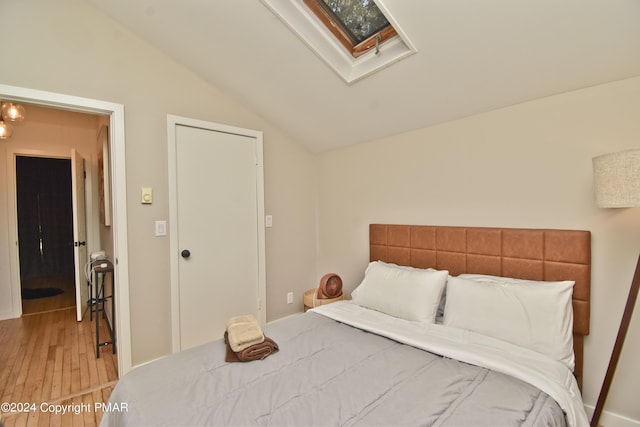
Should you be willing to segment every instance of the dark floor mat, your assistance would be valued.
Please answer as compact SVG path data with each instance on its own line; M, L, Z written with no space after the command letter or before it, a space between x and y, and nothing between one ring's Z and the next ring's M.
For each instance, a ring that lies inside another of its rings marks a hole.
M65 291L59 288L48 287L50 288L22 288L21 292L22 294L22 299L35 299L49 297L61 294Z

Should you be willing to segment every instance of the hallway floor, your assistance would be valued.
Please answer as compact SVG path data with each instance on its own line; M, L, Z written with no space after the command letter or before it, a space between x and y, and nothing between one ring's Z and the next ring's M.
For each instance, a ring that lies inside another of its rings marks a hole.
M65 308L54 308L41 313L25 314L22 318L0 321L0 402L8 402L21 405L27 403L32 406L26 412L10 413L3 407L2 421L6 427L28 425L63 425L94 426L99 424L102 414L93 404L107 401L117 381L117 356L112 353L112 346L100 347L100 359L95 356L95 323L89 320L88 312L82 323L75 320L75 305ZM38 302L45 306L53 306L52 300L68 293L62 295L24 302ZM107 322L100 322L101 336L108 336ZM50 408L65 408L72 413L54 414Z

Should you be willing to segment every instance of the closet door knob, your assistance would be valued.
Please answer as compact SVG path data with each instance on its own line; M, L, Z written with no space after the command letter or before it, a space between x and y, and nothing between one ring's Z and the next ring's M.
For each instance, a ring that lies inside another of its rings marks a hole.
M186 250L182 250L181 255L184 259L189 258L191 254L189 250L185 249Z

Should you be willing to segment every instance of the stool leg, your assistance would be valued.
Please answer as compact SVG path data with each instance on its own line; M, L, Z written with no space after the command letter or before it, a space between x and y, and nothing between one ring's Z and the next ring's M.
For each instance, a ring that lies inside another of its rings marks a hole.
M100 313L96 312L95 320L96 332L96 358L100 358L99 347L100 347L99 342L100 344L99 333L99 314ZM96 309L98 309L98 304L99 304L96 300Z
M96 293L94 301L95 306L96 310L95 322L96 336L96 358L100 358L100 354L99 349L100 345L99 332L99 312L100 306L99 308L98 279L98 275L96 272Z

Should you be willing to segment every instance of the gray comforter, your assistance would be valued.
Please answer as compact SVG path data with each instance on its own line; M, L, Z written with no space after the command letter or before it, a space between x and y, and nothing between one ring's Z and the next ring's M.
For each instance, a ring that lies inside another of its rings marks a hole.
M280 351L263 360L245 363L224 363L225 344L220 340L170 356L135 369L120 379L109 400L126 411L104 413L101 426L247 426L260 425L283 426L401 426L566 426L564 413L553 399L533 386L500 373L436 355L344 324L312 312L280 320L264 327L264 333L278 343Z

